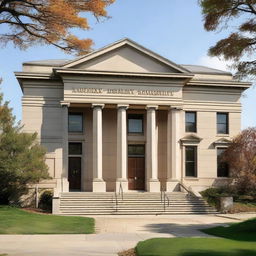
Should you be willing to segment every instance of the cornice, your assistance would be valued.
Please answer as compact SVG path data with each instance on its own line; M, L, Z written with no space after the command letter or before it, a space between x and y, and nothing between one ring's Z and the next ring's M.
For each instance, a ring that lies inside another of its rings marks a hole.
M249 82L244 82L232 80L191 80L184 86L206 86L223 87L229 87L244 88L248 88L253 84Z
M194 76L193 74L185 73L150 73L130 72L122 72L102 71L96 71L75 69L59 68L55 68L57 69L53 69L53 70L55 74L64 75L91 75L96 76L94 75L103 76L116 76L135 77L146 77L165 78L171 78L186 79L190 79Z

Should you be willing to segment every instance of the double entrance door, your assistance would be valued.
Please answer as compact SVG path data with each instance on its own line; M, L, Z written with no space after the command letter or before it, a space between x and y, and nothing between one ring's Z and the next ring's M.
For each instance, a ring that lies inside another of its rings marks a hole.
M129 145L128 148L128 189L131 190L145 190L145 146L143 145Z

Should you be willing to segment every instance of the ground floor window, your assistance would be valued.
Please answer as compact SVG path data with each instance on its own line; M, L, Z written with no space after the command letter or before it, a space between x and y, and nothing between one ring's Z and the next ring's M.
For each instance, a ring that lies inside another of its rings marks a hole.
M223 159L223 155L226 149L227 148L217 148L217 177L229 177L229 168L228 163L226 163Z
M185 149L185 175L188 177L197 177L197 147L195 146L186 146Z

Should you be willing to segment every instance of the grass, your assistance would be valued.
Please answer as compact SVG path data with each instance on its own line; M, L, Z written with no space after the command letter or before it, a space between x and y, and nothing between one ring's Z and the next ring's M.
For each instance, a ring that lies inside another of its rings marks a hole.
M75 217L71 217L50 215L27 212L21 209L7 206L0 206L0 234L87 234L94 233L94 218Z
M212 235L230 239L240 241L252 241L256 242L256 218L242 222L229 225L231 226L226 227L220 226L208 229L202 230L204 232L210 235Z
M233 224L227 227L218 227L202 230L206 233L224 238L157 238L139 242L136 248L137 256L256 256L256 219L252 219L244 222Z

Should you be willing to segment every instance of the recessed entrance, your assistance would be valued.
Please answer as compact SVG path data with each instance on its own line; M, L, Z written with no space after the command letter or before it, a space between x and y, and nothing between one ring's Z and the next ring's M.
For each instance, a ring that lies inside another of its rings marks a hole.
M81 157L69 157L69 167L68 174L69 186L70 190L77 191L81 191Z
M128 189L131 190L145 190L145 146L143 145L129 145L128 148Z

